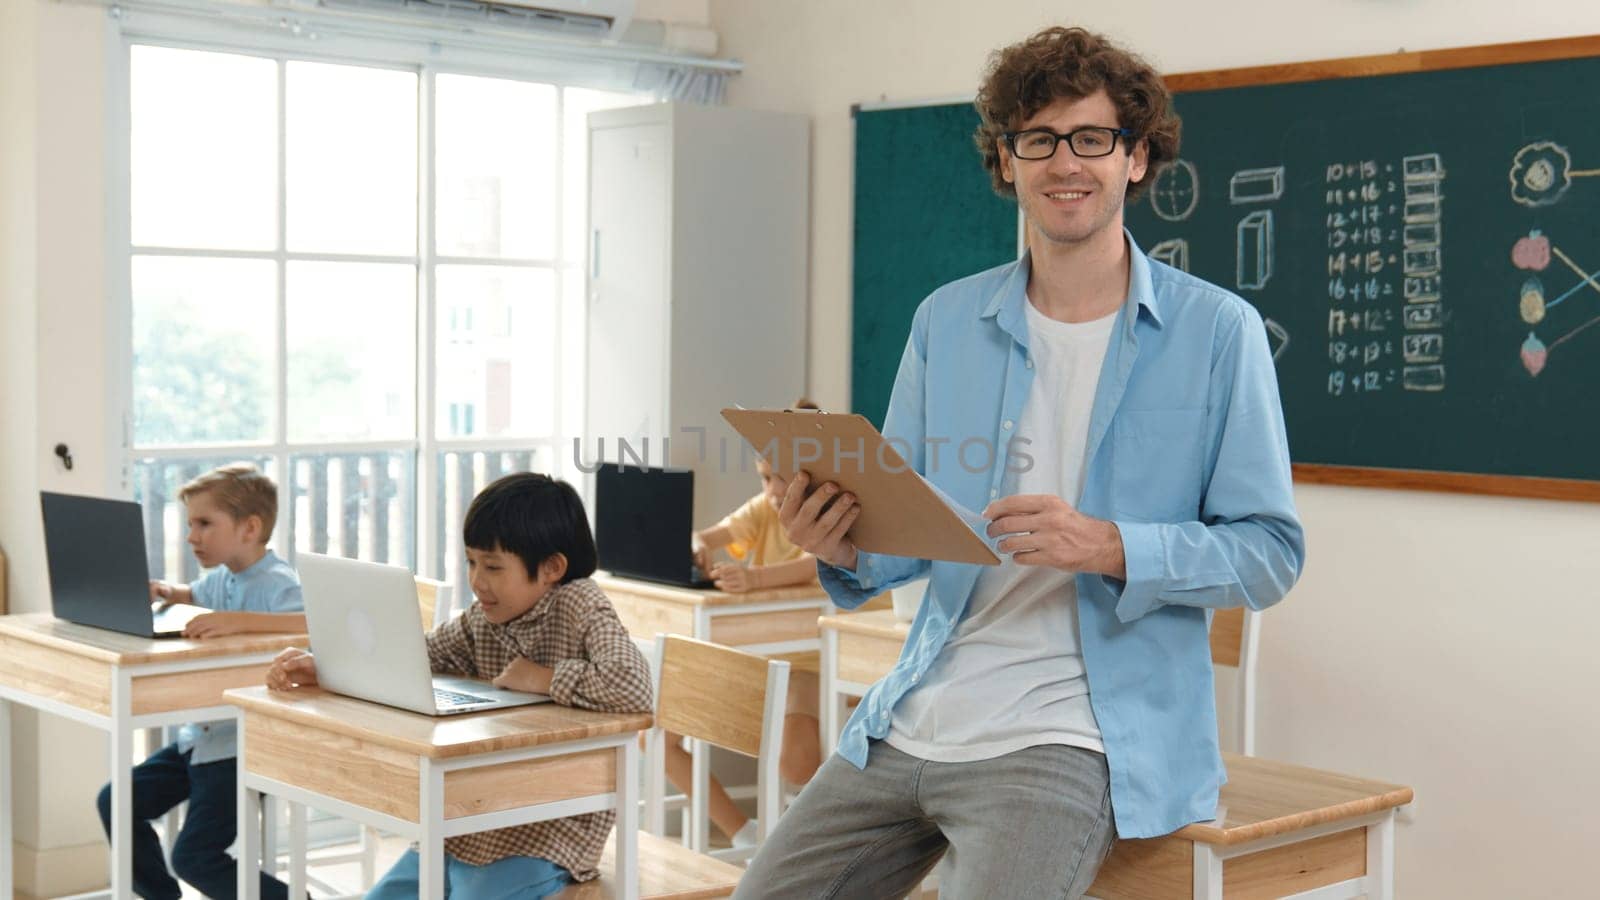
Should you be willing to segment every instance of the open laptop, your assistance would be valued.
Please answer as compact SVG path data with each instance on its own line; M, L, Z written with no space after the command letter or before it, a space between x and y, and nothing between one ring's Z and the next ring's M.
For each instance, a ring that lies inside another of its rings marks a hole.
M47 492L40 492L53 615L67 621L143 637L179 637L190 620L211 610L191 604L176 604L158 612L160 604L151 602L142 509L136 502Z
M295 562L300 576L309 633L320 685L331 691L428 715L438 716L549 702L550 696L499 689L482 680L432 674L419 618L416 585L411 572L405 568L301 552Z
M713 582L694 565L690 542L693 523L693 474L692 470L606 464L596 473L596 542L599 566L616 575L693 588L714 588Z

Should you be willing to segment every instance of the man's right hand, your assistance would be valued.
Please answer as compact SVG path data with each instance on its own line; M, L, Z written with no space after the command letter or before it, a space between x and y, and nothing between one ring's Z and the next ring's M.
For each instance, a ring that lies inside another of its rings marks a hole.
M318 684L315 662L312 654L304 649L290 647L280 652L274 660L267 674L266 681L268 688L275 690L288 690L298 686L314 686Z
M845 535L859 516L861 508L852 494L842 491L836 483L828 482L809 492L810 475L802 471L790 481L779 511L780 524L791 542L829 565L853 571L857 565L858 550Z

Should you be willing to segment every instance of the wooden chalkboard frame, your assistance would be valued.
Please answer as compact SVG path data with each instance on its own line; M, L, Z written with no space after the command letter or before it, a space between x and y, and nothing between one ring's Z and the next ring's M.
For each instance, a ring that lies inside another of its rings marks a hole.
M1164 81L1173 93L1458 69L1600 56L1600 35L1536 41L1387 54L1166 75ZM1298 482L1593 502L1600 502L1600 481L1295 463L1294 476Z

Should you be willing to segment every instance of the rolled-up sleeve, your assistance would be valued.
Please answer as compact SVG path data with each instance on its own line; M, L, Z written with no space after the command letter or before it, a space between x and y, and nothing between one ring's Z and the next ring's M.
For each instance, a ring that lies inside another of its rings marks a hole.
M1198 521L1171 523L1117 521L1126 560L1126 580L1105 579L1117 598L1116 616L1128 623L1166 604L1218 608L1245 606L1259 611L1281 600L1299 577L1305 558L1304 534L1294 506L1291 464L1276 377L1261 318L1247 308L1223 340L1212 368L1208 412L1209 468Z

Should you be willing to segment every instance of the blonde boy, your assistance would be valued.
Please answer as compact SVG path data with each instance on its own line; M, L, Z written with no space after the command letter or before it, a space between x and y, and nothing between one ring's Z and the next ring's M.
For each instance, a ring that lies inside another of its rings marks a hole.
M207 472L183 486L178 495L185 504L189 528L188 545L207 573L190 585L151 581L151 600L195 604L215 611L194 618L185 629L185 637L203 639L244 632L305 632L300 585L295 571L266 546L276 522L277 490L273 481L248 464L232 464ZM185 725L178 741L158 751L133 769L133 876L135 893L149 900L176 900L182 892L173 872L207 896L224 900L237 896L236 861L226 852L236 833L236 727L232 721ZM149 823L187 800L189 810L171 851L172 872L168 871L158 839ZM260 892L264 900L283 900L287 895L286 885L263 873ZM98 807L102 824L110 832L110 785L100 791Z

